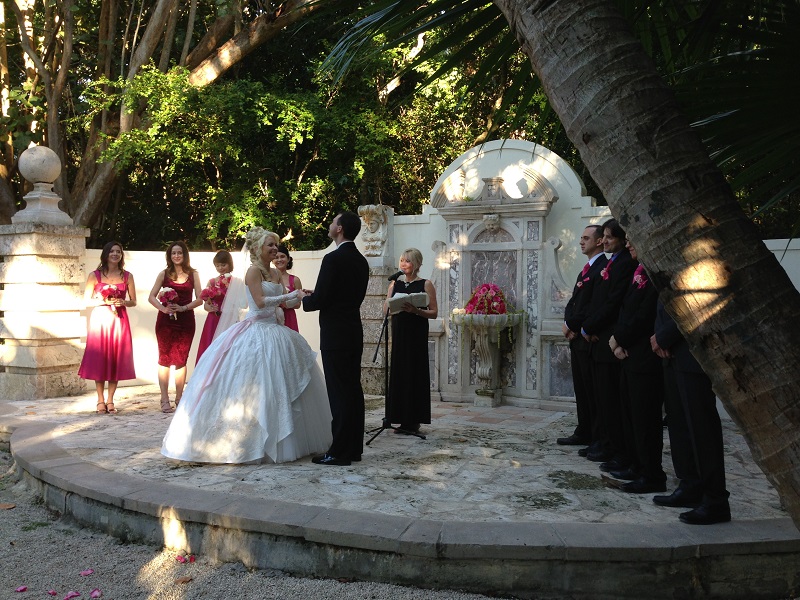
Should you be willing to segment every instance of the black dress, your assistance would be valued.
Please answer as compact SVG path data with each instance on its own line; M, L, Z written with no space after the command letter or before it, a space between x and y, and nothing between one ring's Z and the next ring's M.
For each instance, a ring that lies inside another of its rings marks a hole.
M429 424L431 420L430 381L428 346L428 319L409 312L402 311L391 316L392 324L392 346L387 411L389 421L394 424L415 426L421 423ZM425 279L420 279L407 284L399 279L394 284L393 294L424 292Z

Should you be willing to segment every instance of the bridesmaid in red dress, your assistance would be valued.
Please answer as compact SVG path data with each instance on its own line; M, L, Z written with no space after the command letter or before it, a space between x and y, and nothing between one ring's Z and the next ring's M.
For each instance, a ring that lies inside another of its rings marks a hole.
M208 313L201 336L197 352L196 363L199 362L202 355L213 340L215 332L220 320L222 305L227 288L222 287L223 293L222 298L215 303L206 300L203 305L205 309ZM232 273L233 269L233 260L231 254L227 251L220 251L214 256L213 263L219 277L211 279L207 284L209 288L221 276Z
M281 244L278 247L278 252L272 263L275 268L279 271L282 283L289 293L293 291L303 289L299 278L286 272L293 267L293 262L288 249L285 245ZM295 300L286 305L281 305L284 311L285 325L295 331L299 332L296 308L301 304Z
M101 414L115 414L114 396L119 380L136 379L132 349L132 338L127 308L136 306L136 295L133 275L124 270L124 254L120 242L113 241L106 243L101 253L100 266L88 276L84 297L87 308L93 307L90 316L85 351L78 373L81 378L95 381L97 394L96 413ZM108 382L108 399L104 397L105 382Z
M184 242L178 241L170 245L166 252L166 268L158 274L148 299L151 305L159 310L155 328L159 354L159 363L158 377L161 396L161 412L166 413L174 412L168 394L170 367L175 366L175 405L179 403L182 395L186 377L186 366L196 327L193 309L202 304L200 282L196 270L191 267L188 248ZM170 288L177 293L177 298L172 301L163 303L158 297L161 288Z

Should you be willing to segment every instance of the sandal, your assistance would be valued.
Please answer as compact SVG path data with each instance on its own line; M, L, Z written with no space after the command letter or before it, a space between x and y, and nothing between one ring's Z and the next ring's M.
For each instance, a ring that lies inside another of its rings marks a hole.
M108 413L106 404L101 402L98 402L96 408L96 413L99 414L104 414Z
M114 404L113 400L112 402L108 402L106 406L107 412L109 414L117 414L117 410L114 405Z
M171 407L169 399L165 400L161 399L161 412L165 414L173 413L175 409Z

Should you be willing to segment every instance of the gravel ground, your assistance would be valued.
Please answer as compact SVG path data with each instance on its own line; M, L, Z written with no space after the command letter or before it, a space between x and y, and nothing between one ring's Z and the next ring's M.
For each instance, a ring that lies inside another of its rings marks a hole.
M377 583L298 578L279 571L249 570L239 563L214 563L199 555L193 563L176 561L176 554L153 546L126 543L76 524L47 509L35 495L15 477L11 455L0 451L0 598L14 600L29 598L68 598L73 591L79 593L81 599L99 597L105 600L171 600L235 598L239 600L294 599L378 600L382 599L477 600L488 596L449 591L432 591ZM28 588L23 593L14 591L24 586ZM101 596L92 596L93 590L99 590Z

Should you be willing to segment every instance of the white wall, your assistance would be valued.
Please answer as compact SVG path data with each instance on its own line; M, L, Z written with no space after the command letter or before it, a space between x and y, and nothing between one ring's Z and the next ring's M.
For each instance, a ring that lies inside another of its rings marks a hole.
M136 385L156 382L158 349L155 334L155 323L158 312L148 301L149 294L156 281L156 277L166 266L165 252L125 251L125 269L133 274L136 290L137 306L128 310L133 336L134 361L137 379L120 383L120 385ZM291 273L299 277L304 288L313 289L325 250L292 253L294 264ZM318 313L307 313L297 310L300 331L315 351L319 351ZM191 264L200 273L201 289L216 273L212 260L216 252L190 252ZM188 367L190 375L195 363L197 348L207 314L201 306L194 311L196 320L196 331L189 357ZM86 277L99 266L101 250L89 248L86 252ZM242 255L234 251L234 274L243 274Z
M134 385L157 382L157 359L158 353L154 330L157 310L149 304L147 299L157 275L165 266L165 252L125 251L125 268L133 274L136 286L137 306L128 311L132 329L135 367L138 379L121 383L121 385ZM427 204L422 215L395 217L395 252L398 256L407 247L416 247L423 252L422 277L431 277L434 258L431 246L434 241L446 239L444 220ZM800 240L768 240L764 242L776 256L790 277L796 288L800 289ZM322 258L333 246L325 250L291 253L295 263L291 272L300 278L304 288L313 290ZM319 351L318 313L297 312L300 331L314 350ZM191 252L191 263L200 273L201 287L216 274L212 261L215 252ZM207 313L200 308L195 310L197 328L189 360L189 374L194 366L197 347ZM86 278L99 264L100 250L86 250ZM241 273L242 256L234 252L235 273Z

